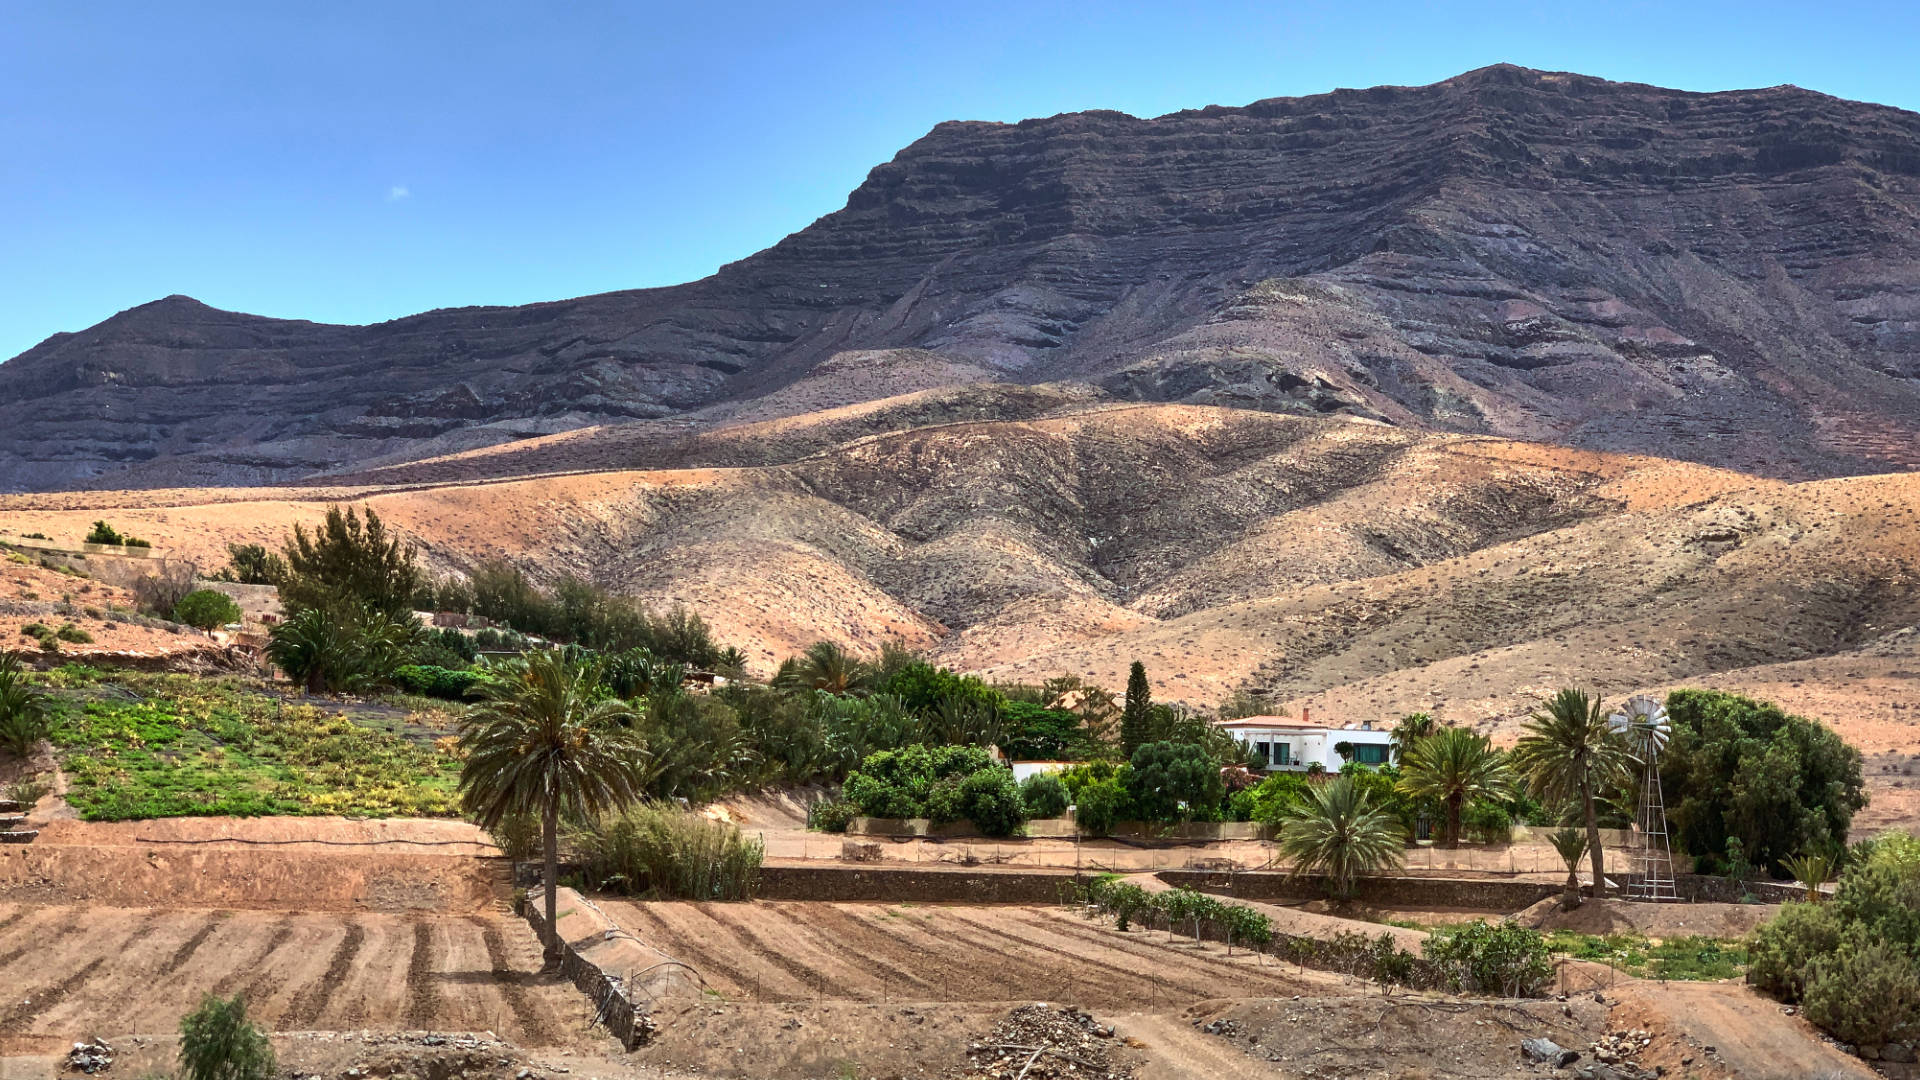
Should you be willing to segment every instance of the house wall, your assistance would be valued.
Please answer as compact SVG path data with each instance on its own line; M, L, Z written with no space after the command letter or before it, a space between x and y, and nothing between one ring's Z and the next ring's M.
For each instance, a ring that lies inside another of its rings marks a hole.
M1267 742L1285 743L1291 750L1289 765L1269 766L1267 771L1305 771L1316 762L1330 772L1336 772L1344 763L1333 748L1341 742L1350 742L1357 746L1363 745L1390 746L1391 732L1378 730L1342 729L1305 732L1297 730L1266 730L1251 728L1236 732L1236 737L1250 743Z

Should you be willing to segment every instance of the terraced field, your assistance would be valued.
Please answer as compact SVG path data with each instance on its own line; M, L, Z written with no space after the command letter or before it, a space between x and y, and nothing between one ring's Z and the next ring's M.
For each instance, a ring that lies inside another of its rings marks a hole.
M8 989L0 1005L0 1054L47 1053L78 1037L172 1033L182 1015L206 993L245 993L250 1011L273 1031L382 1030L492 1031L524 1046L552 1046L576 1041L590 1019L586 999L560 978L535 974L540 966L539 945L524 922L492 914L436 915L116 908L100 906L0 904L0 985Z
M1178 939L1170 948L1164 933L1135 930L1124 934L1058 907L934 906L812 902L759 902L751 904L601 902L604 913L655 950L697 968L709 989L734 1002L944 1002L1065 1001L1096 1010L1175 1008L1214 998L1285 996L1303 992L1302 981L1270 959Z

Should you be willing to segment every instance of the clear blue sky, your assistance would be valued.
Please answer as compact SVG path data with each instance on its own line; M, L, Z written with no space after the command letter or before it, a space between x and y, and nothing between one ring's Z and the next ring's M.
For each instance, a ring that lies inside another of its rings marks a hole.
M1010 120L1094 107L1144 114L1384 83L1423 84L1497 61L1703 90L1793 83L1842 96L1920 109L1920 6L1904 3L1168 3L755 4L449 3L0 2L0 358L13 355L57 330L79 330L119 310L177 291L225 308L336 322L370 322L440 306L531 301L696 279L838 208L869 169L943 119Z

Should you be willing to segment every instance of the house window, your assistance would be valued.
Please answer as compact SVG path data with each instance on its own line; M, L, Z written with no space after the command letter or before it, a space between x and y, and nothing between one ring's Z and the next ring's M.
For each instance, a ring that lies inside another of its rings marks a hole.
M1354 748L1354 761L1359 764L1374 765L1384 764L1387 759L1388 746L1376 744L1356 744Z
M1252 748L1261 766L1265 767L1271 763L1271 742L1256 742L1252 744Z

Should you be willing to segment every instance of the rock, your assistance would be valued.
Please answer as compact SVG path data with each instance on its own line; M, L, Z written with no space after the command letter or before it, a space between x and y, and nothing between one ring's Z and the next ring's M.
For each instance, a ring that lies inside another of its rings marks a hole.
M1550 1063L1556 1067L1564 1068L1579 1060L1580 1056L1578 1052L1562 1047L1550 1039L1542 1037L1524 1039L1521 1045L1521 1054L1524 1059L1539 1063Z
M1885 1044L1881 1049L1881 1060L1896 1063L1913 1063L1917 1060L1914 1049L1910 1044L1896 1042Z

